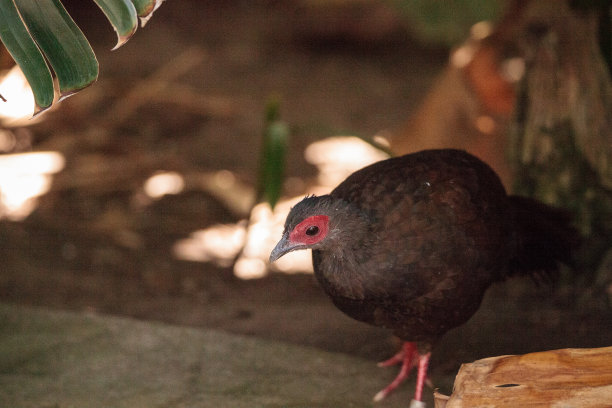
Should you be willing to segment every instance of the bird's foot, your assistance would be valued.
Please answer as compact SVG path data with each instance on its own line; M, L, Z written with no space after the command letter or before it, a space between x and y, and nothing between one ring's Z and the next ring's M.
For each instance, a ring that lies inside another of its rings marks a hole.
M383 400L389 394L397 388L401 383L407 379L411 370L416 364L419 358L419 355L417 350L416 343L410 342L404 342L400 351L388 360L378 363L378 367L387 367L398 364L402 364L400 371L394 380L386 387L375 395L373 400L376 402Z
M429 353L423 355L419 354L416 343L412 342L404 342L401 351L389 359L378 364L381 367L386 367L398 364L402 365L400 371L394 380L386 387L375 395L373 399L376 402L383 400L403 382L407 379L412 368L418 365L417 381L415 395L414 399L411 403L411 407L424 407L422 400L422 393L424 384L431 386L431 382L427 377L427 371L430 355Z

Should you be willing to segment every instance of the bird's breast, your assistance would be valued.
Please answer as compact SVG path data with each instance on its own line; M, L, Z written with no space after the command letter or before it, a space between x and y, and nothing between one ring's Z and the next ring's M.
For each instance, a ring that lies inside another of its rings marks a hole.
M364 277L358 273L354 262L349 258L340 253L326 252L319 250L313 250L312 254L314 273L319 283L326 293L333 298L338 297L360 300L365 298Z

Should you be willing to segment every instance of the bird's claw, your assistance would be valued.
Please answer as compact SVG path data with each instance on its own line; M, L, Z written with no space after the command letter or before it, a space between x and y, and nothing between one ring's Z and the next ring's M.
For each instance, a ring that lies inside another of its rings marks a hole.
M412 342L405 342L402 347L402 350L389 359L382 362L378 363L378 367L386 367L397 364L401 364L400 371L394 380L386 387L374 396L373 401L378 402L384 399L404 381L406 380L413 367L418 366L417 382L415 392L415 397L411 403L410 408L421 408L425 407L421 400L424 383L432 388L433 386L427 375L427 368L429 361L430 353L419 355L416 344Z
M386 390L380 390L373 398L373 402L379 402L386 398L387 394L385 391Z
M426 406L425 402L412 399L409 408L426 408Z
M375 395L373 399L374 402L378 402L384 399L389 394L398 387L401 383L407 379L410 372L418 360L419 356L415 343L405 342L399 352L389 359L382 362L378 363L378 367L386 367L398 364L402 364L400 371L394 380L386 387Z

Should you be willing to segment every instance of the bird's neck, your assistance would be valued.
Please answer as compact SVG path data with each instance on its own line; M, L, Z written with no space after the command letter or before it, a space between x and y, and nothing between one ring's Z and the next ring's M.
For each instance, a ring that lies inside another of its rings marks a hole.
M349 242L344 242L343 245L334 246L323 249L313 250L313 264L316 277L321 285L329 295L336 296L340 296L352 299L364 299L366 290L364 284L367 280L367 272L363 267L363 259L361 259L363 247L360 247L352 238Z
M367 281L366 276L367 272L363 266L373 238L370 230L372 223L371 216L347 201L329 198L330 228L326 240L319 246L313 248L313 264L316 276L323 287L329 294L355 299L362 299L365 293L365 289L362 283Z

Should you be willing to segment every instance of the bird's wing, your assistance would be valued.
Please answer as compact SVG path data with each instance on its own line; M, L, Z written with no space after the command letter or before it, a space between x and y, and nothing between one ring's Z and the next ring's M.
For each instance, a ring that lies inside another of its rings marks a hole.
M502 258L504 237L498 208L490 207L506 195L494 173L480 161L467 155L450 150L448 154L410 155L381 162L355 173L333 191L332 195L360 205L372 218L372 238L363 249L361 267L370 270L372 275L371 285L378 290L404 290L407 296L425 296L459 279L465 280L465 285L484 279L496 262Z

